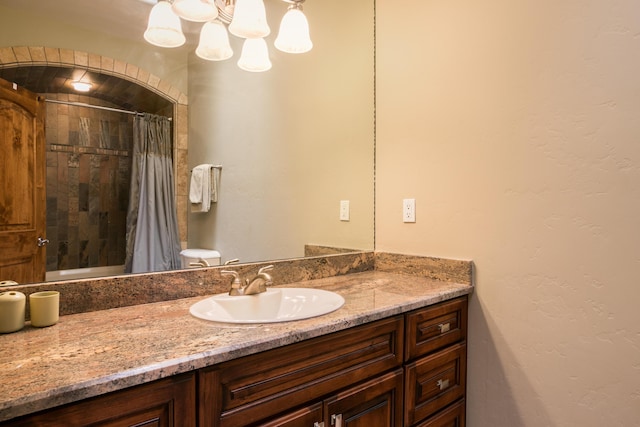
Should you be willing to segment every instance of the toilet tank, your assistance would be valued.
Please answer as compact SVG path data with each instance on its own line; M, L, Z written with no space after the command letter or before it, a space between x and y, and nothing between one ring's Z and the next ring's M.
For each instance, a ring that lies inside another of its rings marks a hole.
M182 268L197 268L209 266L220 266L221 256L218 251L206 249L184 249L180 253L182 264Z

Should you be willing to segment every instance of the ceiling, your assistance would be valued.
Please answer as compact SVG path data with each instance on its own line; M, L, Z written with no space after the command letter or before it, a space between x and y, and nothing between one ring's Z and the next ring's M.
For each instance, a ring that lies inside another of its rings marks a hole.
M121 38L141 41L149 12L156 0L90 0L91 7L86 7L88 0L0 0L0 6L45 15L50 19L98 32L102 32L107 36L116 35ZM124 109L143 112L158 112L171 103L155 93L127 80L80 69L45 66L0 69L0 78L10 81L37 93L76 93L70 85L71 81L83 77L94 84L90 95L118 106Z
M83 95L91 96L108 102L119 108L133 111L155 113L163 112L165 115L172 110L166 108L172 103L159 95L132 82L113 76L101 74L89 71L70 68L47 66L29 66L25 67L0 69L0 78L17 84L33 92L41 94L54 93L67 93L80 94L71 87L70 82L76 80L76 76L84 76L83 79L91 81L93 86L91 92Z

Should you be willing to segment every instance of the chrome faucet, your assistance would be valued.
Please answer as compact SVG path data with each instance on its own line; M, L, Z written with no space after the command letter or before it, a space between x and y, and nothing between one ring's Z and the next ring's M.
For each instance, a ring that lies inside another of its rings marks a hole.
M236 271L227 270L223 270L219 273L224 276L232 276L231 286L229 292L229 296L251 295L266 292L266 287L272 285L273 281L271 276L266 271L273 269L274 265L270 265L260 268L256 276L250 280L246 278L243 283L239 275Z

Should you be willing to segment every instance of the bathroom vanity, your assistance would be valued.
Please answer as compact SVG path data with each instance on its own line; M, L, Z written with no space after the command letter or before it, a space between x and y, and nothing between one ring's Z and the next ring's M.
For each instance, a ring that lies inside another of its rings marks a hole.
M203 298L199 297L63 316L57 325L44 329L28 328L16 334L0 336L0 383L3 389L0 407L0 426L42 425L167 426L300 426L321 427L358 425L377 426L464 426L466 363L467 299L473 289L471 285L376 270L301 282L294 286L320 288L338 293L346 299L343 307L326 315L300 321L257 325L234 325L203 321L189 315L189 307Z

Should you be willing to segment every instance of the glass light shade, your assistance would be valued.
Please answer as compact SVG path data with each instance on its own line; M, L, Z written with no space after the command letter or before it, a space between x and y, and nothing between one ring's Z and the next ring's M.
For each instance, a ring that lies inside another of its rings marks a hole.
M172 7L173 12L181 18L191 21L198 22L206 22L218 18L218 9L212 0L174 0Z
M79 92L89 92L92 87L92 84L88 82L78 81L74 81L70 83L74 89L75 90Z
M275 47L280 50L287 53L304 53L310 51L313 46L309 33L309 25L305 15L302 11L294 6L287 11L281 22L278 36L274 43Z
M266 17L266 12L263 0L236 0L234 11L233 18L229 26L229 32L234 35L243 38L262 38L267 36L270 32Z
M269 56L267 44L263 38L247 38L243 45L241 56L237 63L238 67L246 71L255 72L262 72L271 69L272 65Z
M230 45L229 38L226 28L221 22L216 20L204 24L201 30L199 44L195 51L196 55L203 59L213 61L219 61L228 59L233 55L233 51Z
M159 1L152 9L149 16L149 20L147 29L144 34L144 37L147 42L160 47L178 47L185 43L186 39L181 29L181 25L179 17L173 13L171 4L166 1Z

